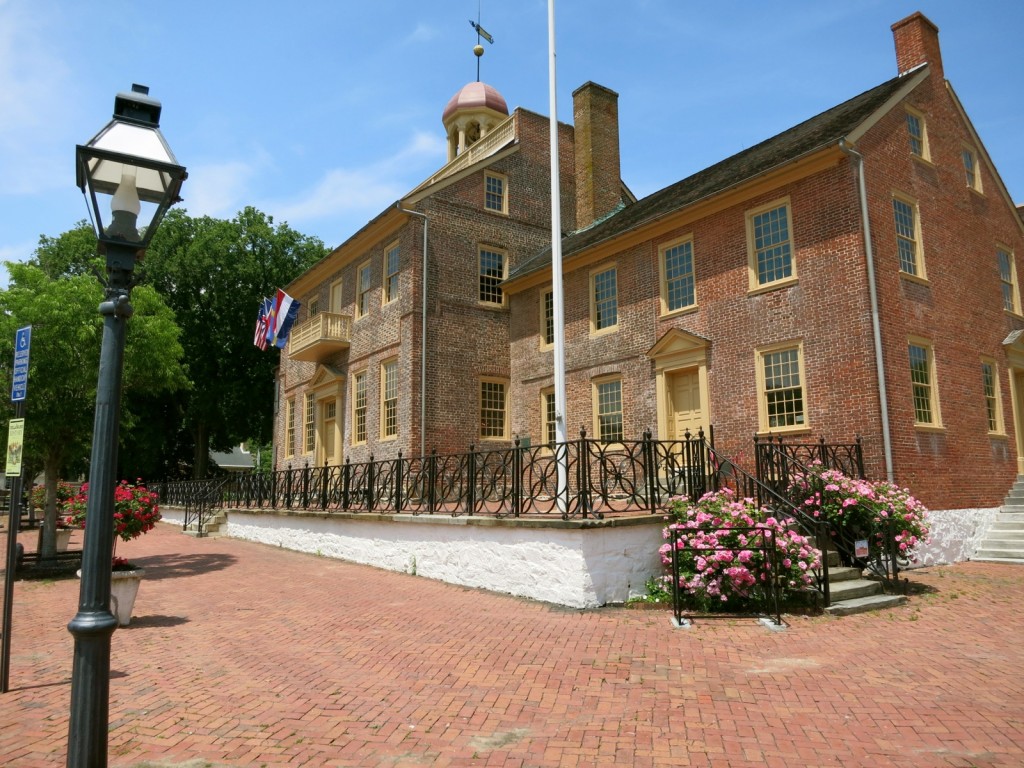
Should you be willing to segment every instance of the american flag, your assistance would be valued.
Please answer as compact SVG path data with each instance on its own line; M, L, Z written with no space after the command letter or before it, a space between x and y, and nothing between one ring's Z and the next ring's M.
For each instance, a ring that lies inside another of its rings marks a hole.
M261 351L265 351L268 346L267 338L268 326L268 313L272 305L270 298L264 298L259 309L254 337L254 345L258 347Z

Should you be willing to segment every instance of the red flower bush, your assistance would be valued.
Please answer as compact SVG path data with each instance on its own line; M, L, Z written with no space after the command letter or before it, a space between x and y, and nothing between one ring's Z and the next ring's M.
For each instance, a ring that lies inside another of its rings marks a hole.
M114 532L122 541L129 541L153 529L161 517L158 505L158 494L147 489L140 478L135 484L122 480L116 487L114 493ZM74 497L67 503L66 508L69 513L65 521L68 526L85 527L89 487L86 482Z

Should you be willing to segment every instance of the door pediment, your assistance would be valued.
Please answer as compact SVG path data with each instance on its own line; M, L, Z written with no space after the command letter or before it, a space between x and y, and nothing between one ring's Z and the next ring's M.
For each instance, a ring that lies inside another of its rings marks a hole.
M710 344L709 340L686 331L673 328L666 332L646 353L648 357L654 361L658 369L679 367L685 365L694 365L705 361Z

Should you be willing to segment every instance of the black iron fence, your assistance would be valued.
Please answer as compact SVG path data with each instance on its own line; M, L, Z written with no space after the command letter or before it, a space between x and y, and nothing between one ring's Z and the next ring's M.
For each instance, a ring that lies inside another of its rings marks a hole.
M849 477L864 479L864 465L860 438L853 444L825 444L823 440L818 444L785 444L780 440L758 441L755 437L755 454L757 475L766 487L798 504L809 494L807 489L793 490L798 480L806 483L811 493L824 494L824 482L814 470L815 466L838 470ZM881 531L872 532L834 521L826 521L827 537L819 536L818 545L824 554L833 549L838 554L841 565L865 569L877 576L888 591L905 591L906 584L900 584L899 573L905 563L899 549L898 529L890 519ZM871 514L855 514L859 505L852 504L846 518L863 519Z
M525 446L517 439L511 448L486 450L471 447L466 453L409 457L400 454L395 458L331 466L313 466L262 473L246 473L210 480L168 482L159 487L163 504L197 507L201 498L210 508L285 509L338 512L480 515L503 517L529 516L600 519L610 515L660 512L672 497L684 496L695 499L714 485L711 441L701 432L676 441L655 441L648 431L641 440L606 443L588 438L583 430L578 440L544 446Z

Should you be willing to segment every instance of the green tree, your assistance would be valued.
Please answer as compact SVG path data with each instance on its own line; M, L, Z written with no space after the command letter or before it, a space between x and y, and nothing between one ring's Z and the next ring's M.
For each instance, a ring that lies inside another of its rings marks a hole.
M153 238L143 264L145 279L171 304L181 328L186 362L194 388L176 395L176 406L187 428L192 450L193 477L206 476L210 450L227 450L251 437L264 441L271 435L274 370L279 363L279 354L274 351L262 352L252 344L258 303L326 255L327 250L319 239L302 235L285 224L275 225L272 218L249 206L229 221L207 217L193 218L181 209L170 212Z
M16 328L32 325L32 342L26 404L25 456L28 466L40 467L45 474L46 499L41 557L52 556L55 550L56 492L58 477L70 470L80 471L87 463L91 444L103 320L96 309L103 298L103 288L95 277L85 272L96 262L87 250L88 241L77 228L55 239L43 238L31 263L6 263L10 276L9 288L0 292L0 365L9 367L13 358L13 344ZM136 312L128 324L122 397L122 435L129 433L139 417L133 405L138 394L169 393L189 385L180 363L183 354L173 314L151 287L137 285L131 299Z

